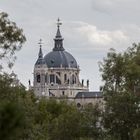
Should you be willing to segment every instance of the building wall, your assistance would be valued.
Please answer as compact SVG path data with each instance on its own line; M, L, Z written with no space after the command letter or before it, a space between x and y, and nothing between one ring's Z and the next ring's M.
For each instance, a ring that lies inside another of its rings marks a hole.
M36 65L34 69L34 89L35 95L40 96L44 95L49 96L49 93L47 92L51 92L54 96L59 97L63 96L70 97L75 97L78 92L84 91L88 91L88 87L81 84L79 78L79 68L75 69L77 68L47 68L47 66L45 65Z
M94 98L86 98L82 97L84 98L79 98L74 100L77 106L78 107L82 107L86 105L93 105L100 104L100 107L103 108L104 102L103 98L102 97L100 98L92 97Z

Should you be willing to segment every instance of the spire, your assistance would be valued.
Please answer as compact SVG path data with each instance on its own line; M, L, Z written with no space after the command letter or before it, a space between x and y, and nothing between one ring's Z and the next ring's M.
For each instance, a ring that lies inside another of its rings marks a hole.
M44 62L42 50L42 39L40 39L38 44L39 44L40 47L38 55L38 58L35 64L36 65L40 65L44 64Z
M57 24L57 31L56 35L54 39L55 43L54 46L53 51L64 51L63 44L63 39L60 32L60 25L62 25L62 23L61 23L59 18L58 17Z
M40 48L39 51L38 58L43 58L42 47L42 39L40 39L38 45L39 43Z
M57 29L56 38L62 38L60 31L60 25L62 25L62 23L61 23L59 18L58 17L57 24Z

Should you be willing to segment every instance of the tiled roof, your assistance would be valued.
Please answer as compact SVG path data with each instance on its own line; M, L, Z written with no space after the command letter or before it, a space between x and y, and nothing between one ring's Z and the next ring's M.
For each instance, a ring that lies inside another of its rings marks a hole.
M78 92L76 96L75 95L76 100L78 98L102 98L103 97L103 93L98 91L96 92Z

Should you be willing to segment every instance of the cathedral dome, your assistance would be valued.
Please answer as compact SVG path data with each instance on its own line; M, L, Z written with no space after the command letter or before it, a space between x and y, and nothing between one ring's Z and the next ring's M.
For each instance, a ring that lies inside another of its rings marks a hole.
M62 23L61 24L59 18L58 20L57 27L57 31L56 35L54 39L54 43L55 41L53 51L47 54L44 58L45 65L46 63L49 68L53 67L56 68L62 67L65 68L78 68L78 67L77 63L75 59L70 53L66 52L64 48L63 47L63 39L61 35L60 30L59 28Z
M49 68L53 67L58 68L58 67L71 68L78 68L77 62L76 61L74 57L69 53L65 51L53 51L49 53L44 57L45 64L46 63Z
M78 68L78 66L76 61L74 57L63 48L63 39L60 32L60 26L62 23L61 24L59 18L58 20L57 27L57 31L56 35L54 39L54 46L53 50L49 53L44 56L46 57L43 57L42 48L41 50L42 45L41 44L41 39L40 42L40 48L38 56L38 60L37 60L35 65L37 65L46 64L48 68L61 68L59 67L66 68Z

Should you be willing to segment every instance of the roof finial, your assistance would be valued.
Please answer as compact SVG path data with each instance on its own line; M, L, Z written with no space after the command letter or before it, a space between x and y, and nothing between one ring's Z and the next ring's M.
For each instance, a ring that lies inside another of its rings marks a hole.
M42 47L42 43L43 45L42 40L43 39L40 39L38 44L39 44L40 47Z
M38 56L39 58L43 58L42 47L42 39L40 39L38 44L39 44L40 47Z
M59 29L60 25L62 25L62 21L61 23L59 17L57 20L57 26Z

